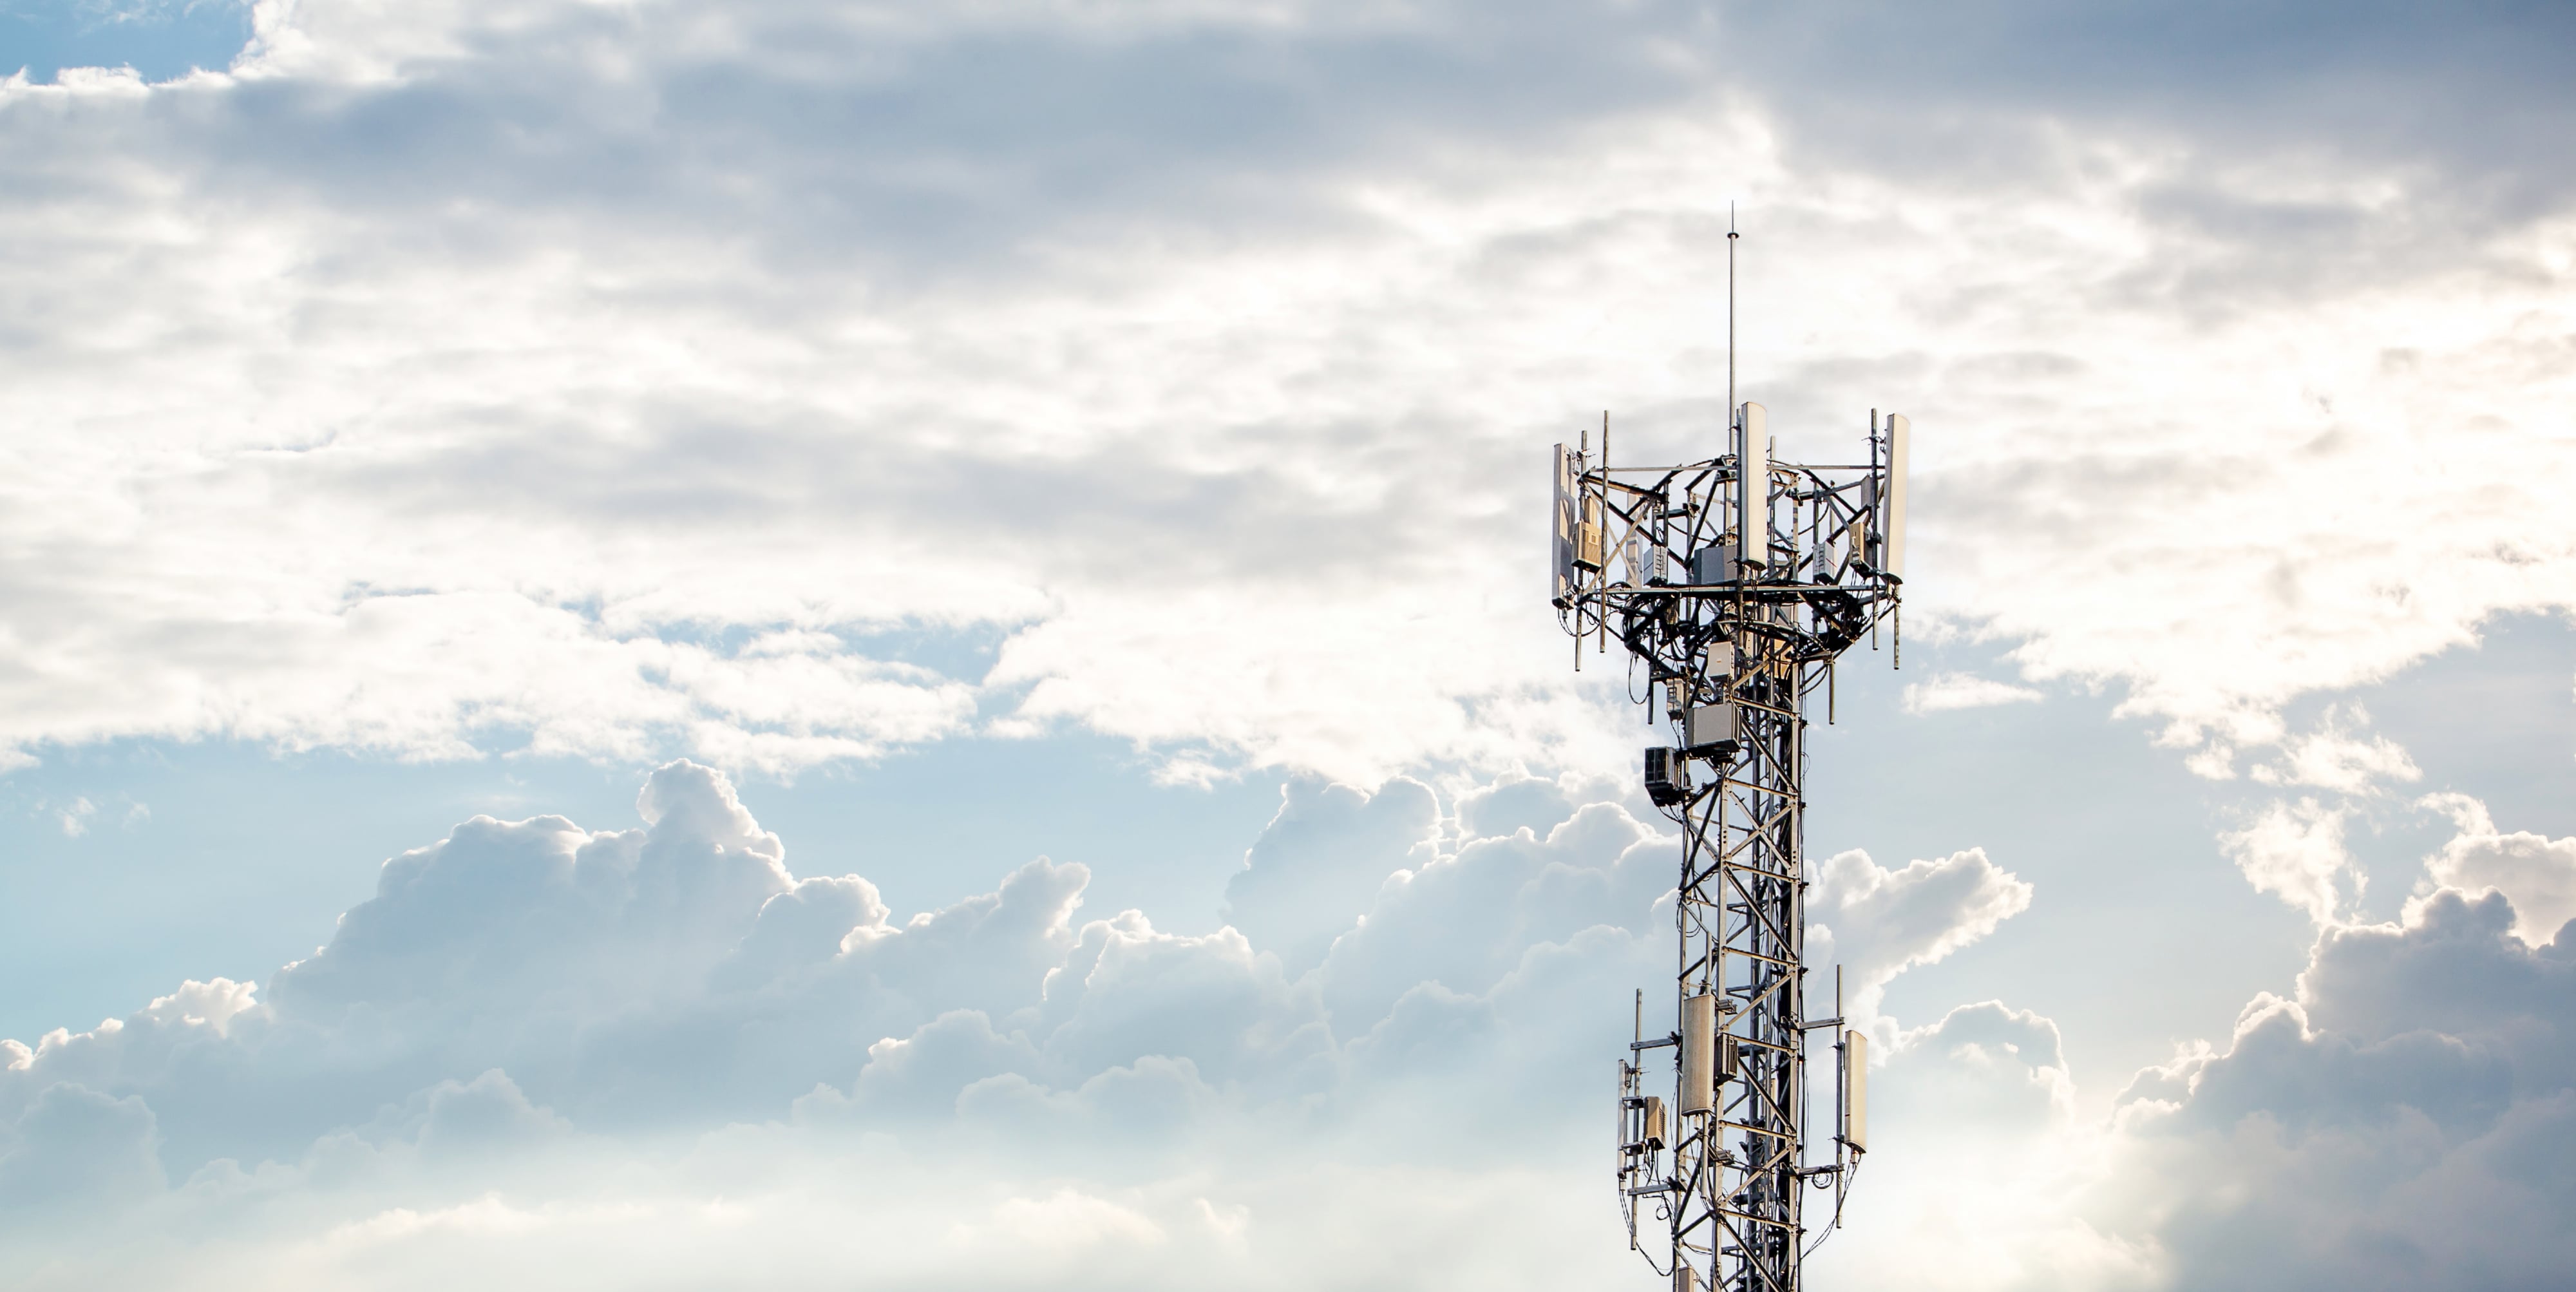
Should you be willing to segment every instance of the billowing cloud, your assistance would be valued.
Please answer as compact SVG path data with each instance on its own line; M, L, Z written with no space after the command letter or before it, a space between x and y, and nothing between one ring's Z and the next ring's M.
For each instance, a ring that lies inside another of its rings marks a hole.
M1282 956L1292 972L1302 973L1321 960L1331 941L1372 906L1382 882L1409 862L1430 861L1438 842L1438 804L1429 788L1410 780L1389 783L1374 797L1346 785L1302 781L1290 783L1278 813L1228 885L1228 921Z
M1819 964L1838 964L1849 970L1847 1008L1858 1020L1875 1021L1886 984L1908 968L1933 963L1993 932L2003 921L2028 909L2034 887L1991 861L1981 849L1973 848L1935 860L1917 859L1892 871L1856 850L1834 855L1813 869L1816 877L1807 904L1810 959ZM1810 999L1821 999L1826 983L1810 981Z
M1940 1289L2145 1289L2163 1285L2153 1240L2119 1232L2077 1202L2111 1178L2111 1136L2076 1110L2076 1085L2054 1020L1993 1000L1956 1008L1931 1025L1897 1031L1870 1073L1869 1154L1862 1160L1843 1228L1819 1250L1811 1276L1841 1282L1895 1282Z
M2576 1255L2559 1217L2576 1201L2562 1163L2576 1146L2575 964L2555 942L2534 947L2510 935L2517 916L2504 897L2443 890L2417 906L2405 924L2327 930L2293 1000L2262 998L2249 1007L2225 1053L2189 1057L2140 1079L2125 1096L2124 1126L2138 1156L2120 1184L2132 1215L2150 1216L2178 1287L2247 1279L2285 1287L2384 1286L2426 1276L2465 1287L2540 1287L2559 1277Z
M1607 803L1489 836L1422 807L1418 788L1297 786L1252 854L1285 875L1345 844L1391 869L1370 895L1339 879L1345 926L1304 974L1240 931L1174 935L1137 912L1080 919L1081 870L1035 861L983 896L899 920L861 877L798 877L719 774L675 763L645 788L643 829L594 833L557 818L468 822L441 844L397 857L330 943L268 984L192 983L122 1020L7 1047L0 1088L0 1184L24 1199L0 1244L72 1280L147 1276L176 1287L237 1287L259 1261L274 1285L400 1286L395 1269L458 1269L468 1244L505 1264L581 1259L611 1276L768 1248L787 1287L827 1281L841 1247L789 1235L818 1196L872 1217L891 1286L935 1286L1011 1228L1014 1280L1085 1269L1103 1285L1159 1287L1252 1262L1308 1279L1342 1268L1331 1247L1277 1262L1320 1228L1403 1218L1374 1259L1437 1261L1449 1222L1425 1199L1477 1195L1492 1171L1571 1181L1594 1152L1602 1057L1621 1049L1629 990L1661 981L1673 841ZM1857 1275L1938 1256L1938 1287L2189 1287L2233 1268L2318 1287L2381 1270L2464 1271L2479 1286L2521 1286L2561 1266L2548 1216L2568 1204L2552 1158L2576 1078L2564 948L2521 935L2507 894L2431 888L2397 925L2327 924L2293 997L2258 996L2224 1046L2197 1046L2131 1080L2109 1123L2087 1116L2055 1020L1989 1000L1916 1026L1881 1018L1870 1144L1850 1220L1817 1267ZM1816 943L1859 968L1864 991L1986 935L2029 905L2033 889L1973 849L1892 869L1847 852L1818 867ZM233 1236L185 1275L160 1262L174 1248L93 1243L136 1225ZM2440 800L2462 831L2428 866L2450 874L2501 837L2473 800ZM1611 1271L1616 1243L1560 1216L1524 1232L1592 1254L1566 1269ZM1328 922L1313 887L1238 892L1243 913L1276 895L1294 937ZM1322 1194L1311 1171L1361 1170ZM695 1236L688 1257L654 1234Z
M151 1197L165 1188L155 1117L143 1099L134 1096L112 1097L70 1081L48 1085L21 1109L0 1140L0 1199L27 1222L62 1223L65 1212L79 1219L85 1209L116 1206Z
M2576 918L2576 839L2555 839L2529 832L2500 832L2483 803L2462 793L2426 795L2419 806L2449 814L2458 832L2426 862L2426 893L2445 888L2502 893L2516 913L2514 934L2533 947L2555 942L2565 923Z
M1873 1076L1873 1142L1850 1231L1827 1248L1818 1269L1852 1277L1921 1268L1927 1286L1971 1288L2187 1288L2252 1282L2295 1288L2390 1286L2427 1279L2476 1288L2546 1287L2571 1259L2565 1227L2549 1222L2572 1203L2563 1163L2576 1130L2576 960L2562 943L2517 937L2518 913L2503 892L2429 887L2397 923L2325 925L2292 995L2258 993L2219 1044L2189 1043L2172 1060L2129 1076L2107 1122L2086 1115L2054 1021L1994 1002L1961 1007L1936 1024L1900 1032ZM2449 802L2464 832L2430 867L2482 851L2496 835L2472 802Z
M908 1251L927 1280L1015 1224L1033 1277L1074 1253L1122 1253L1110 1265L1154 1287L1205 1260L1238 1264L1339 1212L1290 1190L1287 1175L1342 1160L1459 1187L1457 1175L1592 1151L1603 1063L1624 1051L1637 987L1663 999L1676 843L1611 803L1580 804L1514 776L1478 790L1463 822L1418 784L1291 786L1234 896L1237 917L1306 952L1303 971L1241 928L1175 935L1136 911L1081 919L1082 868L1034 860L985 894L899 920L863 877L798 877L719 772L682 761L655 772L638 799L643 828L592 832L559 817L466 821L440 843L393 858L326 945L259 986L195 981L123 1019L0 1049L0 1184L73 1218L67 1225L25 1209L0 1222L0 1248L98 1278L167 1273L59 1242L129 1226L221 1227L298 1253L307 1280L382 1281L357 1254L423 1250L466 1235L585 1250L639 1226L714 1224L754 1157L792 1175L856 1153L900 1153L912 1175L830 1185L832 1193L959 1237ZM1889 873L1856 856L1836 859L1832 906L1875 981L1983 935L2027 901L2027 889L1971 852ZM884 1191L975 1163L1008 1192L971 1189L934 1212ZM1496 1116L1525 1121L1527 1136L1456 1155ZM219 1261L173 1284L227 1287ZM1210 1174L1232 1145L1250 1156Z

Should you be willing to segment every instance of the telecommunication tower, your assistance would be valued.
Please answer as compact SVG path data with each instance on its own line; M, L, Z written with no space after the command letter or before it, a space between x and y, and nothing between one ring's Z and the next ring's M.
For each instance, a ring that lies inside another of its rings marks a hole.
M1805 1017L1804 845L1808 697L1823 689L1830 707L1836 659L1886 622L1893 649L1903 569L1908 419L1870 412L1867 463L1819 465L1778 462L1761 403L1733 403L1732 230L1730 234L1729 402L1733 413L1723 454L1675 465L1612 466L1606 414L1597 456L1588 439L1554 448L1553 602L1581 654L1617 638L1665 721L1670 740L1644 750L1644 788L1683 835L1678 895L1677 1031L1634 1043L1619 1068L1617 1185L1632 1244L1681 1292L1799 1292L1803 1257L1833 1229L1866 1146L1866 1035L1844 1027L1837 976L1835 1018ZM1830 1161L1810 1139L1808 1037L1819 1030L1833 1036L1835 1088ZM1672 1049L1673 1095L1648 1092L1647 1057ZM1811 1233L1801 1206L1809 1193L1830 1194L1834 1213ZM1670 1246L1640 1236L1641 1215L1667 1223Z

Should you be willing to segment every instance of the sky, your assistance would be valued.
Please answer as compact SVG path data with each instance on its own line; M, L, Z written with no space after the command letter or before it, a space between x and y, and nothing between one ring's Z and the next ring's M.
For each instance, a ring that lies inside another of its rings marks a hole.
M1713 455L1726 423L1729 212L1738 225L1735 379L1795 459L1850 461L1876 409L1912 418L1915 491L1903 630L1846 656L1811 762L1809 945L1873 1040L1871 1151L1813 1283L1943 1289L2560 1288L2576 1265L2576 641L2576 82L2576 14L2559 5L1511 3L671 0L0 0L0 1265L11 1288L1362 1288L1651 1286L1610 1198L1612 1066L1669 963L1676 842L1636 781L1649 730L1615 660L1572 647L1545 602L1547 447L1609 423L1622 464Z

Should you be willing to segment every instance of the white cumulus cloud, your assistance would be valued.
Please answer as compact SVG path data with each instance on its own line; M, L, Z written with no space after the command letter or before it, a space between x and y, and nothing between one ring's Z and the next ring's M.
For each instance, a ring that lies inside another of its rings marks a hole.
M2240 828L2221 834L2221 845L2256 890L2277 896L2321 925L2332 923L2359 895L2365 881L2344 844L2343 835L2347 812L2312 798L2271 801Z
M2532 946L2552 943L2568 920L2576 918L2576 838L2556 839L2525 831L2500 832L2483 803L2462 793L2443 793L2426 796L2419 805L2451 816L2458 832L2426 861L2425 893L2446 889L2501 892L2516 911L2514 934Z
M1907 684L1901 702L1908 713L1921 714L2040 700L2043 695L2035 689L1962 673L1939 673L1927 681Z

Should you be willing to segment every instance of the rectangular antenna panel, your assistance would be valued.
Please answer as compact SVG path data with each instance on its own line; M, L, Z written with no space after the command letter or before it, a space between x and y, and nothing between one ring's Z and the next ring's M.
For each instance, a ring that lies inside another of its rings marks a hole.
M1693 585L1710 585L1731 581L1735 576L1734 549L1722 546L1713 546L1694 552L1690 559L1690 578Z
M1770 521L1769 477L1770 453L1766 411L1759 403L1747 402L1738 409L1737 478L1738 566L1758 568L1767 564Z
M1661 1148L1667 1141L1665 1103L1661 1097L1650 1095L1643 1098L1642 1142L1650 1147Z
M1653 586L1669 582L1669 556L1664 544L1664 509L1660 502L1648 500L1640 503L1635 526L1625 543L1623 550L1630 581L1634 586Z
M1678 1111L1685 1115L1710 1112L1715 1107L1717 1029L1714 993L1703 993L1684 998L1682 1008L1679 1067Z
M1731 752L1740 740L1737 706L1731 703L1693 706L1685 720L1685 748L1694 753L1715 750Z
M1884 572L1902 578L1904 569L1906 505L1910 423L1903 415L1891 415L1888 420L1888 483L1886 496L1885 557L1882 567Z
M1575 553L1578 519L1577 515L1578 479L1573 456L1560 442L1553 447L1551 476L1553 484L1553 536L1551 570L1551 601L1560 608L1568 605L1576 591Z
M1868 1042L1866 1035L1856 1030L1846 1031L1844 1055L1844 1116L1843 1139L1855 1150L1866 1152L1866 1099Z

